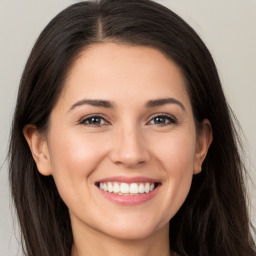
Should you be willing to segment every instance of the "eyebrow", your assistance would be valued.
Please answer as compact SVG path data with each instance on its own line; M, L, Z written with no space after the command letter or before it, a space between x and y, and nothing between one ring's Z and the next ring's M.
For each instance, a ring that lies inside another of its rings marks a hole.
M184 111L186 111L185 107L181 102L176 99L172 98L165 98L161 99L151 100L146 103L146 107L151 108L164 105L167 104L175 104L179 105L182 109Z
M90 99L83 99L73 104L69 110L70 111L77 107L84 105L89 105L98 107L107 108L112 108L114 107L112 103L109 101L104 100Z
M110 101L97 99L83 99L73 104L69 110L70 111L77 107L84 105L88 105L105 108L114 108L114 105ZM184 106L181 102L176 99L172 98L162 98L164 99L160 99L152 100L148 101L145 106L148 108L151 108L164 105L167 104L175 104L179 105L182 109L184 111L185 111L185 107Z

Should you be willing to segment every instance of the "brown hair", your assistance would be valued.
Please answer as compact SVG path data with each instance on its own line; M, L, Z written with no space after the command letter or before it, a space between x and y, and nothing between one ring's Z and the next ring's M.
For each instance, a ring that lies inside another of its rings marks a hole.
M31 256L70 256L73 240L68 210L59 195L52 177L45 177L39 173L23 134L23 129L26 124L33 124L40 130L46 130L50 113L57 101L70 66L81 51L90 45L107 41L136 45L144 45L158 49L175 62L180 68L187 82L187 88L190 95L195 120L199 123L206 118L211 121L213 132L213 141L203 165L203 170L201 174L194 176L190 192L182 207L170 222L170 242L172 249L184 256L214 256L218 255L247 256L256 255L254 242L251 235L247 209L244 182L245 170L238 151L238 137L232 121L232 113L226 101L213 59L203 42L191 27L172 11L150 0L103 0L91 2L82 2L71 6L60 13L49 23L40 35L29 57L21 80L13 123L9 152L10 162L10 180L14 202L16 207L22 233L24 254Z

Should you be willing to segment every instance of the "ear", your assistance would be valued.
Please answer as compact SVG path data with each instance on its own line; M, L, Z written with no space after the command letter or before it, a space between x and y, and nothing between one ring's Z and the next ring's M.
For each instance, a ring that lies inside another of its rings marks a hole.
M211 143L212 143L213 138L212 133L212 129L210 121L206 119L204 119L201 124L197 135L196 149L194 163L194 169L193 173L196 174L200 173L201 171L203 162L206 156Z
M52 174L52 171L50 157L47 140L46 139L43 135L39 133L35 126L29 124L24 127L23 132L23 133L28 144L30 148L33 158L36 163L38 171L43 175L48 176Z

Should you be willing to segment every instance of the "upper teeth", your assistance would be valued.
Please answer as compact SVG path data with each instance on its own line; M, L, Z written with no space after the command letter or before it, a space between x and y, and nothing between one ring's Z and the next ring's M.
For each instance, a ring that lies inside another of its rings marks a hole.
M99 188L107 192L119 194L137 194L148 193L152 191L155 187L155 184L153 183L130 183L132 184L126 183L108 182L100 182L99 184Z

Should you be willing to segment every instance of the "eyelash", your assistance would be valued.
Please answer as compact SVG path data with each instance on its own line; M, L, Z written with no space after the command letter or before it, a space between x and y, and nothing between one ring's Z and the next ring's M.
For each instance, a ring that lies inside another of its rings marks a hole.
M165 120L165 123L162 124L160 123L154 125L164 126L174 124L178 123L177 122L177 121L173 116L166 114L157 114L152 117L151 118L149 122L146 123L150 125L150 123L154 120L156 121L157 118L160 118Z
M177 122L177 120L172 116L165 114L155 114L147 123L147 125L151 125L165 126L178 123ZM105 118L100 115L90 115L92 116L88 116L80 120L78 123L82 125L96 127L101 127L101 126L110 124ZM157 118L161 118L163 120L164 118L165 122L156 124L158 123L153 124L151 123L154 119L156 122ZM95 123L97 124L89 123L93 121L93 119L97 119L94 121L100 121L100 123ZM102 124L101 122L103 121L104 123Z
M101 127L101 126L109 124L110 123L106 121L106 119L99 115L90 115L92 116L88 116L80 120L78 123L82 125L96 127ZM85 122L89 122L93 120L94 119L100 119L100 121L104 121L104 124L100 124L102 123L99 124L87 123Z

